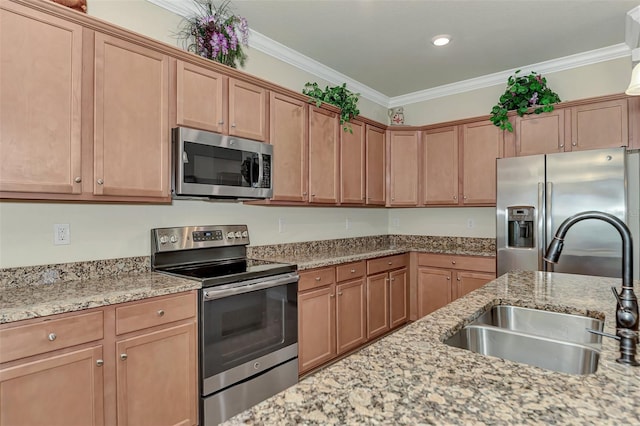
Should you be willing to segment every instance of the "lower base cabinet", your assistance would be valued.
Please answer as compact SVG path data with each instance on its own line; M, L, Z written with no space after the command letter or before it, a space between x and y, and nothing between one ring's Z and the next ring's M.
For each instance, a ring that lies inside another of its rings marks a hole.
M5 324L0 329L0 426L27 425L31 426L74 425L196 425L198 421L196 292L189 292L67 314Z
M418 257L417 280L417 317L420 318L477 289L495 278L496 265L494 257L452 255L421 253Z

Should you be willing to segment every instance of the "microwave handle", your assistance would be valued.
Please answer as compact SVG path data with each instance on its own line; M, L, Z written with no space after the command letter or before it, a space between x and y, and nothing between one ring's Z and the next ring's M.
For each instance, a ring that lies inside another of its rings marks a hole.
M259 163L259 172L258 176L257 185L256 187L261 188L261 185L263 177L263 169L264 165L263 162L263 156L260 152L258 155Z

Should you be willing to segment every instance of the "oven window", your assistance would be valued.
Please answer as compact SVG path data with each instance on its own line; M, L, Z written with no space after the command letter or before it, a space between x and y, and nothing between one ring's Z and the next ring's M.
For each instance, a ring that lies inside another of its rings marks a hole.
M295 283L204 302L202 319L203 367L204 377L210 377L229 369L297 342L297 286Z
M258 154L246 151L213 146L189 142L185 142L183 161L185 183L193 183L239 187L256 187L259 176L259 161Z

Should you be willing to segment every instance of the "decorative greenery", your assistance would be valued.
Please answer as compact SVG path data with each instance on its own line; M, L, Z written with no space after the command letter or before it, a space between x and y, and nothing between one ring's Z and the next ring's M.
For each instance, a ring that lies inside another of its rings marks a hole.
M518 76L519 70L517 70L514 75L508 78L506 91L499 99L499 103L492 108L490 120L497 126L508 131L513 132L512 124L508 120L508 111L515 110L517 114L521 117L526 114L539 114L543 112L550 112L554 110L553 104L561 101L557 94L547 87L546 79L532 71L528 76Z
M230 0L226 0L216 7L212 0L193 0L197 7L198 11L195 16L185 18L182 30L178 33L178 37L184 39L187 50L195 53L200 56L216 61L233 68L237 68L237 61L243 68L247 57L243 51L242 46L248 47L248 40L249 30L247 20L231 13Z
M315 102L316 106L320 107L323 102L336 106L341 109L340 122L344 131L354 132L348 122L359 114L359 110L357 104L359 98L359 94L355 94L348 90L345 82L342 86L326 87L323 92L315 81L314 83L307 82L302 93L313 98L310 102Z

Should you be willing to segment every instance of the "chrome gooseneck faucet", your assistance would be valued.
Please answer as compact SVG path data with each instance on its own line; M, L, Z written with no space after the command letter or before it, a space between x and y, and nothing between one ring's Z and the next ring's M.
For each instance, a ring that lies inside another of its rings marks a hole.
M618 218L610 214L597 211L586 211L567 218L560 226L547 250L544 260L554 264L558 262L563 246L564 238L567 232L575 223L587 219L596 219L604 221L615 227L622 238L622 289L619 294L613 286L612 290L617 300L616 321L616 334L620 342L620 357L617 362L634 366L640 365L635 358L638 339L638 319L639 315L638 302L633 289L633 267L632 263L633 253L631 233L625 223Z

